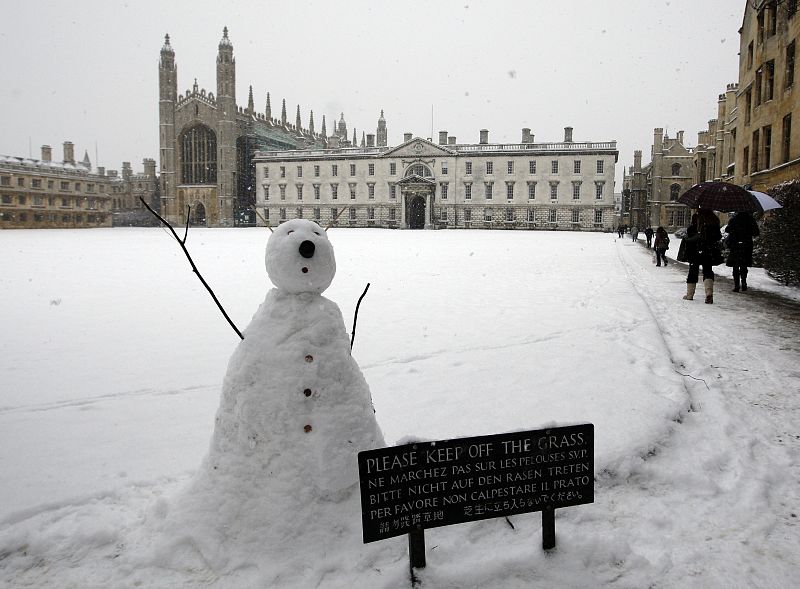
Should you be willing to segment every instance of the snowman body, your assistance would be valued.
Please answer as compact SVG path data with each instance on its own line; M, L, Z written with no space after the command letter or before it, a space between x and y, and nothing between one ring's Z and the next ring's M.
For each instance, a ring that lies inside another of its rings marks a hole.
M293 220L280 225L269 238L266 257L267 270L274 285L244 331L244 338L230 359L209 451L192 482L171 505L164 524L190 530L191 544L215 570L235 568L257 559L261 568L268 561L306 565L296 549L299 544L317 552L360 542L360 510L357 452L386 446L375 417L369 388L351 354L348 336L338 305L320 295L336 274L332 247L323 229L311 221Z

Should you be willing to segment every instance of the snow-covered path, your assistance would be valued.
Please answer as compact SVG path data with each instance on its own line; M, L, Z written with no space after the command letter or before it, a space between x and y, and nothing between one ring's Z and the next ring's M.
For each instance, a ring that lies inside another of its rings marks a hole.
M405 434L439 438L533 428L552 421L588 420L596 423L596 503L557 511L558 548L544 554L538 513L497 520L434 529L427 533L429 566L419 575L430 589L565 587L793 588L800 573L800 411L800 300L765 292L783 290L754 273L749 293L732 293L730 280L719 279L714 305L682 300L686 267L676 264L657 269L643 245L608 235L537 232L397 232L333 230L339 271L330 292L348 321L366 281L374 284L362 305L354 353L371 387L379 421L390 444ZM7 295L0 319L9 334L0 348L0 585L14 587L171 587L175 586L248 587L187 560L185 570L136 569L131 544L152 505L182 486L207 449L225 363L236 342L168 237L157 230L116 230L83 232L1 232L0 245L5 254L0 286ZM194 230L189 238L197 263L242 328L266 291L262 232ZM365 561L356 538L351 559L333 562L309 554L309 567L283 587L397 588L407 585L405 538L382 541Z

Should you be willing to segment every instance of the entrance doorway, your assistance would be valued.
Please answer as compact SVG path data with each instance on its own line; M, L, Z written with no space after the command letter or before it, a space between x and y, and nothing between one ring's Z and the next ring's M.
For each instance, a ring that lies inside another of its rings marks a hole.
M425 225L425 218L426 210L425 199L421 196L416 196L410 201L409 220L409 229L424 229Z
M201 202L196 202L192 208L191 217L191 226L206 226L207 223L205 207Z

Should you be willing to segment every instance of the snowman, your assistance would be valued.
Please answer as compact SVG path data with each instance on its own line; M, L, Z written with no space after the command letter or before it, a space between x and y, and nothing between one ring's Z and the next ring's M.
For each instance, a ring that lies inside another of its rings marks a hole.
M269 237L266 253L266 269L273 286L255 314L228 365L209 452L191 483L162 509L162 528L179 538L172 551L191 550L195 561L217 572L291 563L295 571L344 545L352 547L360 543L360 508L357 452L386 446L375 417L368 385L351 355L348 336L339 306L320 294L331 284L336 268L333 249L324 229L310 220L294 219L279 225Z

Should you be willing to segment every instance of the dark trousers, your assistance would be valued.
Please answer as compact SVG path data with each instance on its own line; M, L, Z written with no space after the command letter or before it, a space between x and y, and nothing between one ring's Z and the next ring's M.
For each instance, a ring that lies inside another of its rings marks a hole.
M666 249L662 248L655 248L656 260L656 266L660 266L663 260L664 265L667 266L667 260L665 255Z
M733 266L733 277L735 286L739 288L740 282L742 285L746 285L746 281L748 270L748 266Z
M690 263L688 274L686 281L688 283L697 283L698 281L701 263ZM702 263L702 270L703 280L709 279L714 280L713 266L709 263Z

